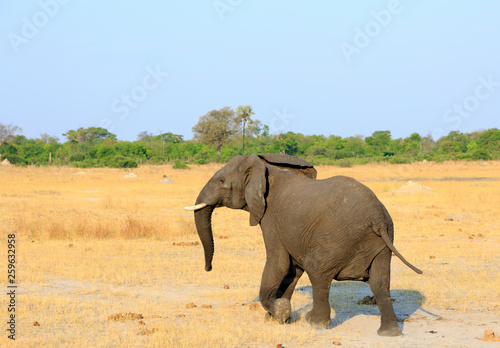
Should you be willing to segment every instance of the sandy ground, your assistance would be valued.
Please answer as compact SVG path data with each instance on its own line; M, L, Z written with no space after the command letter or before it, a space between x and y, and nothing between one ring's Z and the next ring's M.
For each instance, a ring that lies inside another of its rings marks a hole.
M219 208L213 216L215 242L214 271L205 273L202 247L198 244L191 213L181 208L193 203L199 190L217 168L205 167L179 172L163 167L147 167L136 169L140 177L133 179L123 178L125 171L95 169L84 175L71 168L54 169L16 168L0 171L0 221L0 234L16 232L18 237L17 341L8 341L6 332L7 296L0 296L1 346L34 347L278 347L332 347L336 341L345 347L500 347L500 342L485 342L480 340L488 328L500 335L500 276L499 272L500 218L498 214L500 191L500 162L492 162L486 166L477 163L421 164L402 166L358 166L348 169L329 167L318 168L321 177L341 174L355 177L373 189L389 210L397 226L395 245L408 260L424 271L424 275L416 275L395 257L392 262L391 294L403 336L389 339L375 334L381 321L377 305L360 305L356 302L372 294L367 284L356 282L333 282L330 289L331 324L329 329L313 329L303 318L312 305L311 285L306 275L301 278L292 299L292 319L290 324L282 325L264 320L265 313L258 302L260 279L265 261L265 253L260 229L248 226L248 213ZM108 318L119 313L140 313L142 317L117 322ZM157 185L164 173L169 173L176 185ZM0 259L7 260L5 244L0 246ZM0 285L6 293L6 276L1 276ZM110 238L103 237L99 232L116 231ZM153 233L148 237L136 237L142 233Z
M283 347L328 347L337 342L346 347L500 347L500 342L486 342L479 340L487 328L500 328L500 317L483 311L465 312L448 309L433 309L421 304L423 300L417 291L405 290L391 290L395 308L403 333L400 337L381 337L376 334L380 321L377 305L357 305L356 300L372 294L366 284L354 282L333 282L330 294L332 308L341 308L332 311L332 321L329 329L311 329L302 316L310 309L311 289L309 285L298 287L296 293L301 294L309 304L293 308L292 324L282 325L264 320L265 313L255 297L252 302L237 303L227 299L215 300L213 295L223 290L205 287L201 290L198 284L172 288L167 280L153 288L141 285L120 285L91 281L79 281L54 277L45 283L23 285L19 292L19 298L35 297L41 303L55 299L59 302L80 302L83 312L87 313L85 307L90 306L94 315L79 319L71 325L49 319L50 313L32 313L24 320L20 329L22 339L18 342L18 346L37 346L42 342L49 342L57 336L66 336L66 342L71 346L71 335L78 338L78 347L90 343L95 346L114 346L116 342L103 344L101 335L118 330L124 339L133 339L138 346L149 345L148 336L141 337L142 331L165 327L173 320L203 327L206 323L203 317L213 314L234 317L234 325L238 325L238 317L250 315L254 321L251 325L253 330L259 330L266 326L278 331L276 343L248 343L235 345L239 347L274 347L281 343ZM141 313L145 318L121 322L108 320L113 308L117 306ZM286 340L287 332L279 333L280 328L298 330L308 335L299 345L295 340ZM125 304L133 301L149 304L147 309ZM31 344L25 339L35 335L40 341ZM182 308L187 303L194 303L198 307L192 309ZM42 323L40 328L32 326L33 318ZM210 304L212 308L204 309L201 304ZM139 321L145 322L144 326L138 325ZM99 331L95 331L95 326L101 327ZM212 346L220 346L215 341ZM80 336L87 337L84 342Z

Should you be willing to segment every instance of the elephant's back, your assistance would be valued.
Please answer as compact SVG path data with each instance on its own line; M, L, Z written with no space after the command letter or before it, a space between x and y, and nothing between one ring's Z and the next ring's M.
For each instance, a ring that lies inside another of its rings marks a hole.
M320 180L315 180L318 182L323 182L329 185L334 185L338 186L339 185L349 187L359 187L357 186L367 187L357 180L351 177L340 175L337 176L335 176L328 178Z
M344 176L340 176L340 175L317 181L318 183L319 189L324 190L324 192L328 192L331 196L340 196L344 200L360 200L373 199L379 201L372 190L357 180L351 177Z
M336 176L324 180L321 189L326 195L324 202L326 211L331 212L331 217L337 221L342 220L343 223L350 223L350 225L358 223L363 226L373 223L378 223L381 221L390 222L390 217L383 205L371 189L353 178L345 176Z

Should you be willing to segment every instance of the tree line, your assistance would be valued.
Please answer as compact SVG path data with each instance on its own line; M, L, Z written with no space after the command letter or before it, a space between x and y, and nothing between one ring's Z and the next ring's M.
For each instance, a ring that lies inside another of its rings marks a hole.
M435 140L430 135L424 136L414 133L408 137L394 139L389 130L377 131L366 137L359 135L348 137L316 135L307 135L291 132L276 134L271 133L268 126L252 118L253 112L251 106L240 106L235 111L228 107L217 110L213 110L202 116L193 128L194 139L184 141L183 136L169 132L156 135L146 131L139 133L136 141L122 141L106 129L98 127L81 128L63 133L67 141L62 141L57 137L42 133L38 139L27 139L18 126L0 124L0 161L6 159L14 165L68 165L81 168L98 167L132 168L142 164L158 164L173 163L175 168L184 168L190 164L205 164L211 162L226 162L235 155L255 153L269 153L284 154L301 157L316 165L320 164L345 166L378 162L386 162L394 164L426 160L440 162L448 160L500 160L500 130L495 128L467 133L452 131L447 135Z

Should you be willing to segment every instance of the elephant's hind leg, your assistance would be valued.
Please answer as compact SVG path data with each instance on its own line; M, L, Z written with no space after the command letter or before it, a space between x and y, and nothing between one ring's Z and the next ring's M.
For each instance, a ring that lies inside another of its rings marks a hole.
M306 321L312 325L324 328L328 328L330 324L331 320L330 311L331 313L331 308L329 302L329 292L332 278L323 276L316 277L309 275L311 281L313 292L313 309L306 314Z
M391 252L388 248L379 253L375 258L371 266L369 282L370 287L374 295L381 314L381 325L377 333L382 336L397 336L401 335L401 330L397 322L390 295L390 266Z

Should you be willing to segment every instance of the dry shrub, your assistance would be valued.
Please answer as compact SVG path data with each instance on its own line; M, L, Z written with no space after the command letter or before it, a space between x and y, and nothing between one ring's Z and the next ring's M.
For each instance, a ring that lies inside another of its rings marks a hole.
M193 179L201 174L206 175L206 169L191 172L179 177L172 177L177 184L162 186L158 185L158 173L164 173L165 167L141 167L139 171L141 181L122 181L123 171L108 169L94 169L86 175L76 175L73 170L66 168L33 168L25 169L13 168L0 172L0 182L5 183L0 190L4 204L0 209L3 227L15 232L18 236L40 241L45 240L59 240L92 239L100 240L115 239L178 239L195 235L195 228L192 214L188 214L181 208L190 204L200 188L192 185ZM43 183L44 191L39 189Z
M87 239L96 239L100 240L107 239L113 236L113 231L110 227L109 224L105 225L103 221L92 221L88 219L80 218L76 224L74 231L74 235L76 238Z
M144 221L139 218L135 218L131 216L128 216L125 222L125 226L121 231L120 236L125 239L150 238L153 236L155 228L153 222L149 221Z
M168 222L166 226L165 233L164 237L168 236L173 237L191 237L197 234L195 225L193 217L179 216L173 216L168 219Z
M125 221L118 237L125 239L134 239L138 238L145 239L150 239L152 238L161 240L182 237L187 237L196 235L196 231L193 219L182 216L154 217L138 217L128 216Z
M47 229L48 233L48 238L52 240L53 239L67 239L67 235L68 233L66 228L63 223L56 222L52 222L54 223L48 225Z
M21 217L16 218L13 223L13 231L20 236L25 236L30 239L41 240L59 240L92 239L100 240L113 239L160 239L158 240L192 237L196 235L196 228L192 217L178 216L161 217L157 218L149 217L141 217L130 215L124 217L110 218L94 218L86 217L80 216L61 220L48 217L33 217L29 218Z

